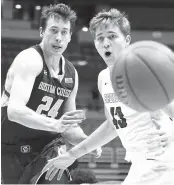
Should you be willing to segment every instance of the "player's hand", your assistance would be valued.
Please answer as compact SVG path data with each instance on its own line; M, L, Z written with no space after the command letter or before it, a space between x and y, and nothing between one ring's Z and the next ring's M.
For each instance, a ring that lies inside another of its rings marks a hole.
M151 137L154 139L149 140L147 143L149 144L148 149L151 150L158 148L160 146L164 148L168 145L169 141L169 137L166 132L165 132L161 130L156 130L158 131L154 131L150 133L149 134L149 135L154 136L156 137Z
M100 147L95 150L90 153L96 157L94 158L99 158L101 156L102 152L102 148Z
M44 168L43 167L42 173L46 172L45 179L50 181L55 177L53 176L57 175L57 180L60 180L64 171L65 170L71 165L73 164L76 159L76 158L71 156L67 151L66 153L62 155L52 159L48 161L48 162Z
M75 111L66 112L60 119L55 122L54 126L56 131L60 133L64 132L68 127L78 126L76 125L82 123L82 121L86 119L85 114L83 110L73 110Z
M166 149L167 144L168 146L169 139L167 134L166 133L166 132L160 130L156 130L158 131L155 131L148 134L152 136L152 139L147 142L149 154L148 156L152 156L155 157L160 155L164 153Z
M172 140L170 136L164 131L159 127L159 130L155 130L150 132L149 135L153 139L148 140L147 142L149 153L149 154L155 156L153 157L158 156L164 153L166 149L166 148L168 145ZM157 121L153 120L154 123L155 121L155 124L158 124Z

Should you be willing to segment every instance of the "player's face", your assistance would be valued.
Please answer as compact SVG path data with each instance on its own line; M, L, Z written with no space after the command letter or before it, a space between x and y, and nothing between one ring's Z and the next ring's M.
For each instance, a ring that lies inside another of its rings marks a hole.
M124 35L118 26L113 24L108 24L110 25L105 25L101 27L98 27L96 30L94 44L95 42L95 46L98 52L108 66L112 66L116 60L120 52L125 48L127 44L126 39Z
M60 55L64 52L67 47L67 46L71 39L71 33L70 26L71 26L69 21L66 21L62 19L55 18L51 17L53 18L49 18L47 21L45 30L41 30L41 35L43 39L42 41L45 49L51 54L56 55Z

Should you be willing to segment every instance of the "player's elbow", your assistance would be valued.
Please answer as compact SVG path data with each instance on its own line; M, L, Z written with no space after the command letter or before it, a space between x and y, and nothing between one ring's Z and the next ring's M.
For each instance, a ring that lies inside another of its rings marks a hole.
M17 116L18 118L18 114L17 107L13 104L9 104L7 108L7 115L9 120L12 121L16 121Z

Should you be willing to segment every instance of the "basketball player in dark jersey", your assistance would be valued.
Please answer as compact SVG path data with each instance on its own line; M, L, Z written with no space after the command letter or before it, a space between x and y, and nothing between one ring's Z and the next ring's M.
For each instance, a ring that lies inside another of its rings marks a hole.
M40 35L42 39L40 44L27 49L21 52L17 55L8 71L2 98L2 148L2 174L3 182L6 184L29 183L30 178L38 173L42 168L47 160L57 155L58 150L64 143L62 136L73 145L75 145L83 140L87 137L79 126L78 124L82 122L85 118L83 110L76 110L75 100L78 87L78 75L72 64L66 59L62 55L71 39L72 30L75 23L76 17L75 12L66 5L62 4L59 4L43 8L41 19ZM100 155L101 150L97 150L95 155ZM54 151L57 153L53 155ZM49 144L52 140L53 142Z

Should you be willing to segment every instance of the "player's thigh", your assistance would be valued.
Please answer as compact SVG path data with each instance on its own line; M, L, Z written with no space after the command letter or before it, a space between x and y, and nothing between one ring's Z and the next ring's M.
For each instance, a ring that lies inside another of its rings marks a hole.
M165 169L158 171L160 170L156 170L159 164L158 163L158 162L151 160L141 160L143 161L139 161L131 165L131 167L129 171L128 175L122 184L123 185L128 185L132 184L137 185L149 185L153 184L154 185L161 177L165 173Z
M1 165L2 175L2 179L4 184L17 184L22 174L24 169L22 165L20 163L19 159L15 154L9 153L10 154L6 153L7 154L2 153L1 158Z

